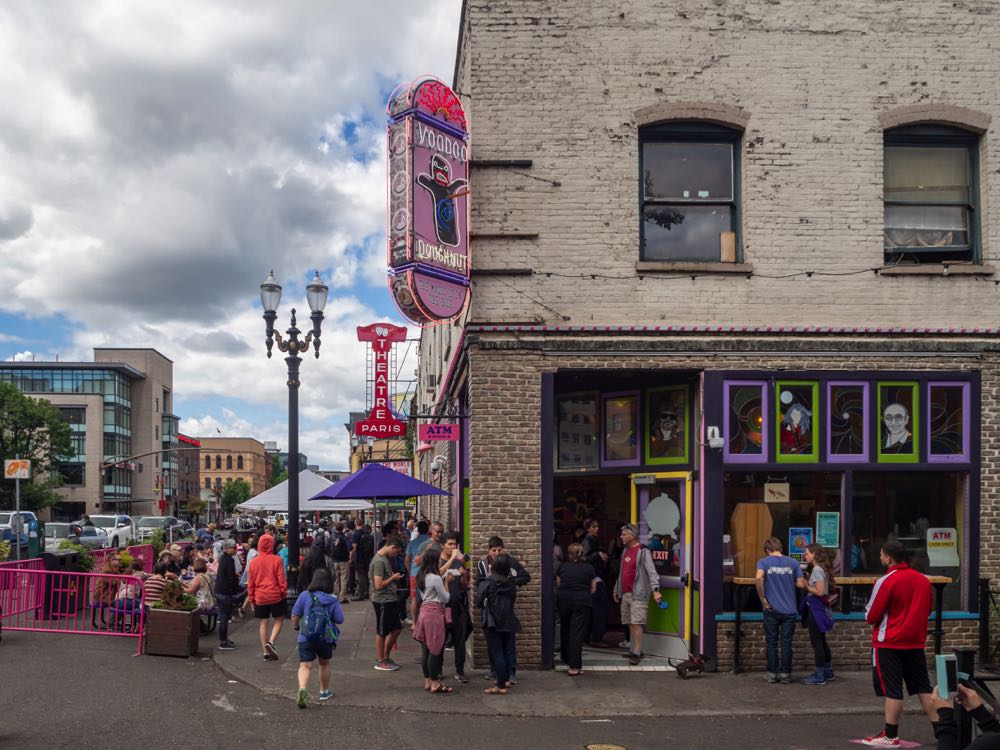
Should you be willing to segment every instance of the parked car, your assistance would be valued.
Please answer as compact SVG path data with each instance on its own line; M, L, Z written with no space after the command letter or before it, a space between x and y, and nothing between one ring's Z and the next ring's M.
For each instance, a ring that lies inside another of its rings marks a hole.
M0 512L0 539L7 541L13 542L15 537L15 533L18 534L21 546L27 544L29 527L33 523L37 525L37 518L34 512L28 511L20 511L20 523L18 523L14 512L8 511L6 512ZM20 527L16 532L14 528L16 526Z
M179 535L174 538L185 539L193 538L195 531L194 527L188 521L181 521L179 525Z
M121 514L112 514L108 515L90 515L91 522L96 526L104 529L110 538L110 546L119 548L126 547L134 543L138 538L136 526L130 516Z
M158 529L163 530L164 541L169 542L175 541L182 538L181 531L181 523L176 517L170 516L146 516L139 519L136 523L138 538L140 542L148 541Z
M227 531L235 530L237 521L236 518L229 517L222 520L219 525L220 530Z
M58 550L63 541L70 538L70 529L74 526L81 526L80 544L91 549L111 547L111 539L105 530L98 526L83 526L79 523L50 522L45 524L45 552L53 552Z

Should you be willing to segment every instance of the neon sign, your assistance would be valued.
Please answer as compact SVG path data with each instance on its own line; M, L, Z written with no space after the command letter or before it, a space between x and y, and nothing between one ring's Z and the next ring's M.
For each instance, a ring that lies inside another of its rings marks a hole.
M435 78L422 78L398 87L391 95L387 106L388 172L388 283L395 304L408 319L422 326L450 321L462 313L470 298L469 205L469 150L466 117L460 100L448 86Z
M378 323L357 327L358 340L370 342L373 350L374 370L373 405L368 417L355 423L354 431L357 436L371 436L379 438L400 437L406 434L408 424L396 418L392 411L389 392L390 369L389 365L391 348L394 344L406 340L407 328L385 323Z

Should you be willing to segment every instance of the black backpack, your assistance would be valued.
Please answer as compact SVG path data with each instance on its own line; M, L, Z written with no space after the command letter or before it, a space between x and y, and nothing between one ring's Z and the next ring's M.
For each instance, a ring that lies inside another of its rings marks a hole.
M374 552L374 540L372 535L367 533L362 533L357 544L357 558L363 561L369 561L373 558Z
M332 547L331 556L334 562L348 562L350 555L345 536L341 533L337 533L332 541Z

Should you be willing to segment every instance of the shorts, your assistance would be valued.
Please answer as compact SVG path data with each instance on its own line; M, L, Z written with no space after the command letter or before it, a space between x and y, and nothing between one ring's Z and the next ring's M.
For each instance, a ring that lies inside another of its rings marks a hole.
M333 653L336 643L312 642L298 642L299 662L311 662L317 659L328 660L332 658Z
M648 610L648 603L646 599L641 600L637 599L630 591L622 595L620 607L621 615L621 621L623 625L645 625L647 622Z
M402 623L400 615L401 608L399 602L381 602L373 601L373 605L376 617L376 634L384 638L394 632L402 629Z
M283 599L277 602L269 604L253 604L253 611L254 617L258 619L268 619L269 617L278 618L287 618L287 608L285 600Z
M874 690L877 696L903 701L902 689L904 682L909 695L928 694L932 692L927 666L926 656L923 649L897 649L881 647L872 649L872 670Z

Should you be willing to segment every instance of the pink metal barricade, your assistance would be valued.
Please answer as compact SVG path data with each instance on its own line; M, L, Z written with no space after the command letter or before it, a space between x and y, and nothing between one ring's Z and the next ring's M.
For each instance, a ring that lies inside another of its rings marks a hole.
M40 601L40 592L35 588L39 581L23 577L15 579L12 575L8 581L0 577L0 608L2 615L15 615L35 609ZM32 559L0 563L0 573L5 570L45 570L44 562L40 557Z
M6 630L129 637L137 639L137 654L142 653L142 638L145 624L144 587L141 578L124 575L52 571L3 566L0 570L0 621Z
M148 574L153 572L153 568L155 564L155 551L152 544L144 544L129 546L126 550L134 559L143 561L143 571Z
M105 563L108 557L120 554L118 548L102 548L90 550L90 555L94 562L94 571L99 570Z

